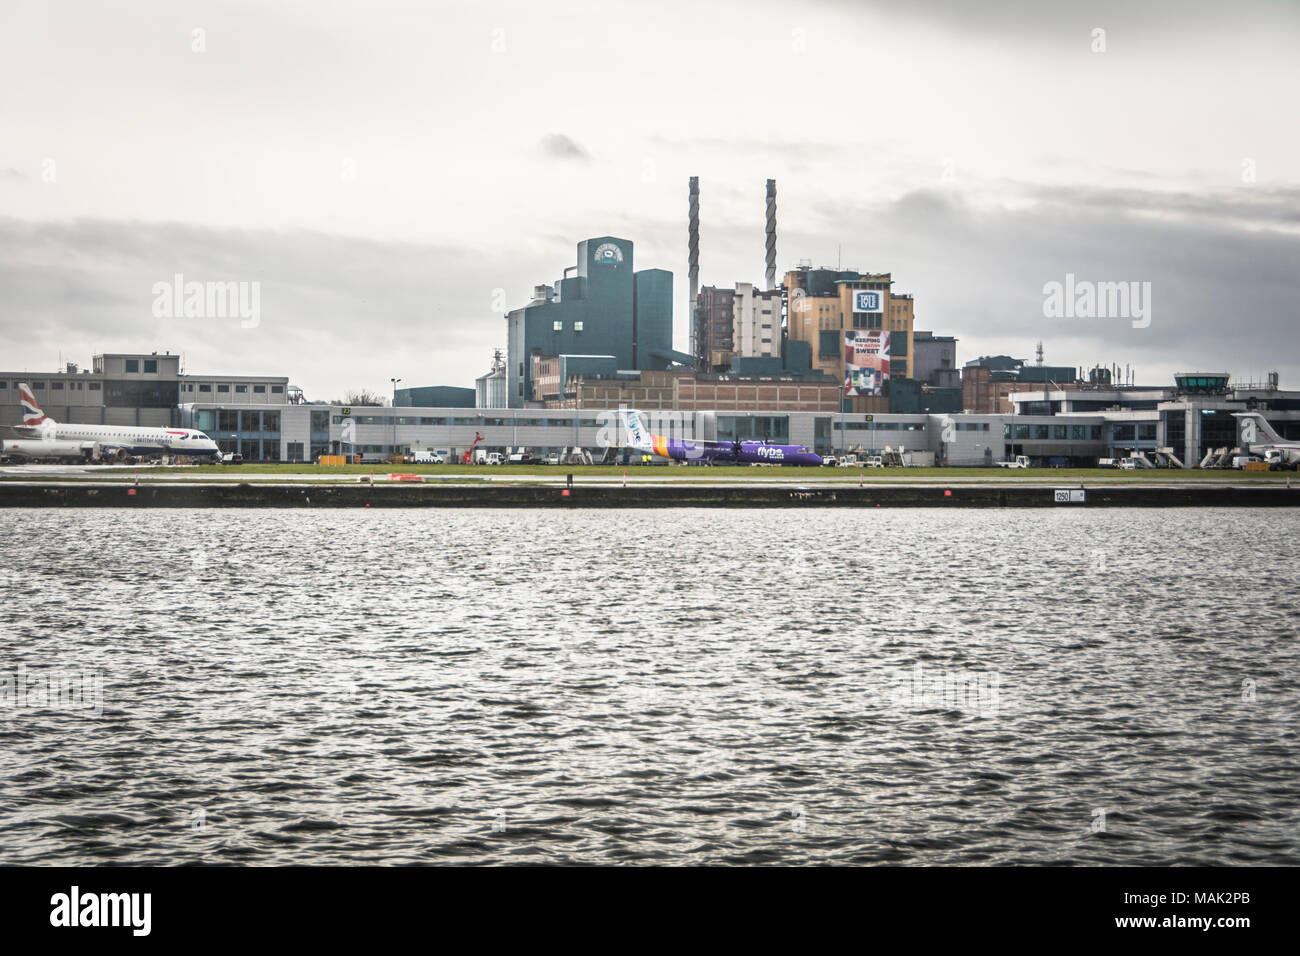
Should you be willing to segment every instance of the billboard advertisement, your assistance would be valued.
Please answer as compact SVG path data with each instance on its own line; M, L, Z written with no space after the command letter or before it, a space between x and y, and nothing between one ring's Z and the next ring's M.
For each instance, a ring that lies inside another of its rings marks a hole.
M852 312L857 313L883 313L886 292L878 290L853 290L853 305Z
M890 359L889 354L889 330L848 330L845 334L845 396L880 396L884 394L884 386L889 378Z

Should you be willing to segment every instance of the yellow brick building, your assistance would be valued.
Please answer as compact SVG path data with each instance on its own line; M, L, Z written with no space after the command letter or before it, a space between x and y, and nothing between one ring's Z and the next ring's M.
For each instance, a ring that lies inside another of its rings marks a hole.
M832 270L801 267L786 274L784 280L787 302L787 338L809 343L811 349L813 368L834 376L842 383L846 376L845 332L854 329L880 329L889 331L891 339L890 378L912 378L913 355L914 302L911 296L893 291L890 273L863 274L850 270ZM884 294L880 313L854 313L853 293L864 288ZM888 412L888 396L858 396L851 399L853 412Z

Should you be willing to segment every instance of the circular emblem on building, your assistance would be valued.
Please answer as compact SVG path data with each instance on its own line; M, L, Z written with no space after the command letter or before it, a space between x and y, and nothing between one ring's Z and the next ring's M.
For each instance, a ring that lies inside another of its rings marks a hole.
M623 260L623 254L621 249L614 243L603 243L596 248L594 255L594 259L597 263L610 264L620 264Z

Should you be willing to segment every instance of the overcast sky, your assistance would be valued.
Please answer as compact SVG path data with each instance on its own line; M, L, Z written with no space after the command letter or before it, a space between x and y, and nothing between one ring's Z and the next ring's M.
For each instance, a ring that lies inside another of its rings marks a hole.
M612 233L634 241L636 265L675 272L677 347L687 348L686 179L701 176L701 283L763 281L764 179L778 180L778 271L803 261L894 273L895 289L915 294L917 327L959 337L959 361L997 352L1029 358L1041 339L1049 365L1131 364L1141 382L1163 384L1178 369L1225 370L1255 380L1271 369L1300 389L1300 316L1295 305L1300 262L1300 4L1279 0L1054 3L933 0L887 3L530 2L77 2L6 0L0 7L0 306L5 370L47 371L102 351L180 351L190 372L284 374L318 400L363 387L387 394L392 376L408 385L471 384L505 343L504 314L573 263L577 240ZM1151 325L1136 329L1128 318L1044 318L1043 285L1071 273L1080 280L1151 282ZM154 316L154 285L180 274L188 281L260 282L260 322L246 329L237 318Z

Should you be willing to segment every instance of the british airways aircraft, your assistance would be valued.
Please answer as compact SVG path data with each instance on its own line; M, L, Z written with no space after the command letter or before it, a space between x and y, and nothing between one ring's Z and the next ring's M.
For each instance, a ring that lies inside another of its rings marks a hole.
M625 423L628 435L629 447L644 453L650 453L680 461L700 461L717 464L739 463L746 464L821 465L823 459L804 446L782 445L756 441L727 441L679 440L653 434L642 424L638 411L632 410L625 413Z
M156 427L57 423L44 414L27 384L20 382L19 391L24 414L22 425L13 427L25 438L36 439L46 448L15 449L15 454L31 457L60 457L67 454L66 446L76 442L82 456L88 460L109 456L122 462L136 455L178 454L197 458L220 457L220 449L214 441L202 432L191 429L177 429ZM22 444L34 446L33 441Z

